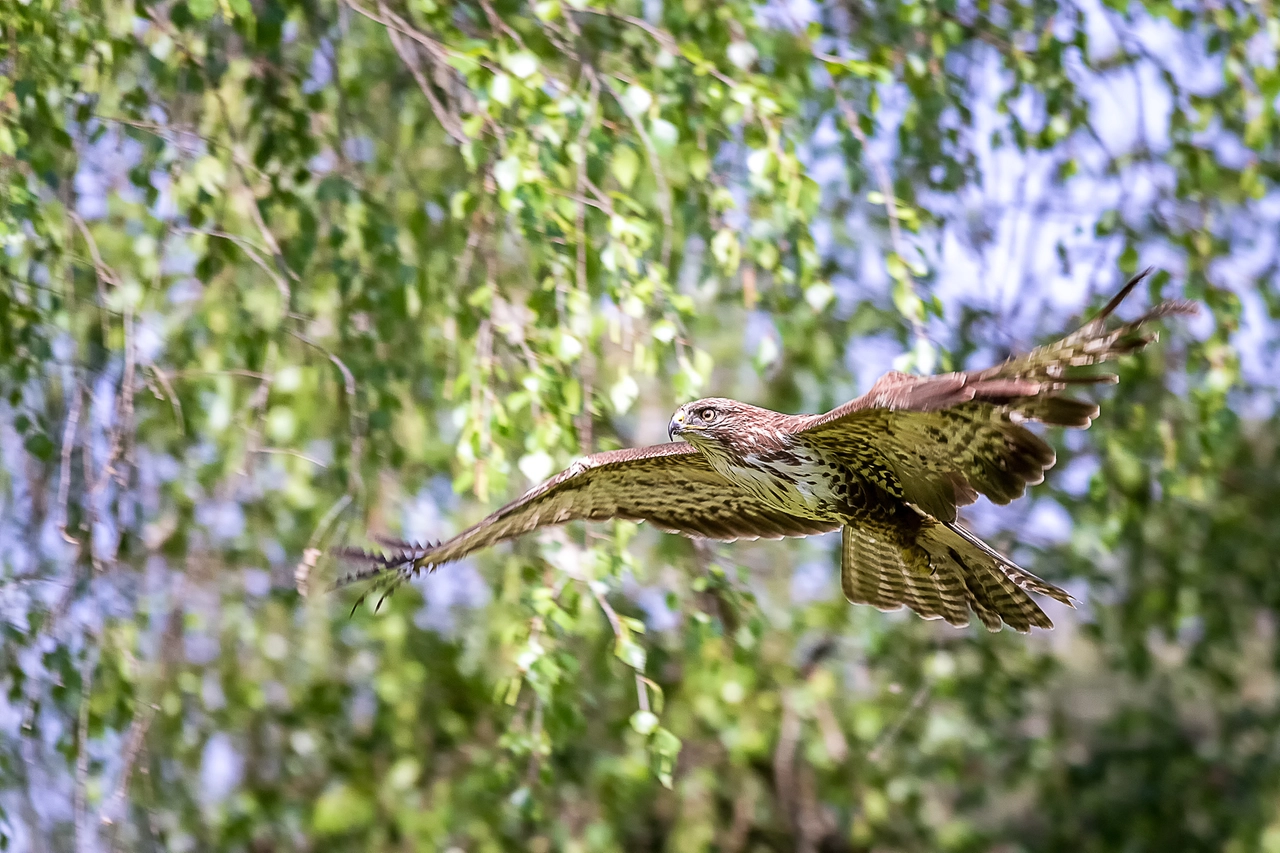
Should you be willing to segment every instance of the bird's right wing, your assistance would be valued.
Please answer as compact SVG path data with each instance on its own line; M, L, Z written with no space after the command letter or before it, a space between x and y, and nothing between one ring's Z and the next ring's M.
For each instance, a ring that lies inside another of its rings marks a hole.
M338 550L339 557L366 565L338 581L338 587L392 570L407 574L457 560L473 552L542 527L577 520L601 521L615 519L647 522L665 531L696 537L725 540L803 536L837 529L839 525L797 517L766 505L716 472L698 450L682 442L598 453L579 460L563 471L449 540L432 545L401 545L394 554L382 555L351 549Z

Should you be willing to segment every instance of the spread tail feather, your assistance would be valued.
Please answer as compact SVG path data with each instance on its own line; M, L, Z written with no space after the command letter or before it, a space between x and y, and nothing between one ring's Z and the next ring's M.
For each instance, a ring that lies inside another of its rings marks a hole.
M925 619L942 619L958 627L969 625L972 613L992 632L1006 624L1024 634L1034 628L1051 629L1054 624L1028 593L1044 594L1073 607L1070 594L1022 569L959 525L940 523L933 519L918 518L918 526L871 518L845 527L842 548L842 587L846 598L855 603L869 604L885 611L907 606Z
M928 553L935 569L957 573L963 579L968 606L990 631L999 631L1002 622L1025 634L1033 627L1052 629L1053 623L1029 593L1044 595L1074 608L1075 601L1069 593L1027 571L996 551L972 533L957 523L925 526L919 537L919 544Z

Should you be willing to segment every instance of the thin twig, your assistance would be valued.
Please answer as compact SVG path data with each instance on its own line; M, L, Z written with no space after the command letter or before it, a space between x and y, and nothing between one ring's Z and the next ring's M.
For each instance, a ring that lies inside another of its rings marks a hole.
M473 213L469 229L469 234L459 264L457 280L458 287L464 292L468 284L471 269L476 251L485 232L482 226L485 221L482 207L478 205ZM486 186L486 192L490 191Z
M241 151L239 137L228 106L220 90L210 82L210 88L218 107L231 144L226 146L248 200L249 215L255 224L266 246L279 268L293 281L300 282L300 278L289 266L274 235L268 227L258 205L258 200L248 174L252 170L263 175ZM176 46L200 68L207 71L203 61L188 48L180 36L161 15L157 14L154 9L148 9L146 13L149 20L171 37ZM285 312L291 311L291 290L286 284L282 290L285 300Z
M867 757L869 762L877 762L885 751L894 741L911 717L927 700L932 690L932 683L926 682L918 688L907 707L894 725L879 738L868 753Z
M123 314L123 325L125 364L122 376L120 394L117 399L115 421L109 434L110 441L108 455L97 477L92 476L91 454L82 454L85 468L86 484L92 484L89 488L88 504L90 508L90 533L99 521L96 506L96 498L111 477L123 485L126 476L114 466L126 453L125 427L132 424L133 410L133 390L136 360L136 345L133 333L133 307L125 306ZM99 298L105 306L106 294L102 286L105 282L118 289L122 282L121 278L104 260L90 229L81 215L70 210L68 215L81 234L89 248L99 286ZM90 553L96 570L102 567L91 537Z
M621 638L623 634L623 627L617 613L600 591L596 588L596 583L583 577L577 577L576 579L585 584L605 614L616 637Z
M233 148L224 142L215 138L201 134L198 130L186 126L170 125L141 121L119 116L95 115L96 120L130 127L150 133L173 144L179 144L168 137L169 133L176 136L187 135L193 137L211 148L220 149L231 152ZM245 166L262 178L269 180L271 176L249 161ZM195 146L191 146L192 150L199 151Z
M602 210L611 216L616 215L614 206L611 198L598 187L588 176L584 176L583 180L583 184L598 201L599 205L592 205Z
M779 726L778 738L773 757L773 768L775 793L783 812L790 824L797 825L795 810L795 756L802 732L802 720L795 706L795 702L789 691L784 690L782 694L782 710Z
M259 380L272 378L269 374L261 372L242 369L231 368L216 370L190 369L174 372L173 377L179 379L202 377L234 376Z
M488 317L481 321L477 334L474 363L474 374L471 387L471 410L479 425L479 451L475 465L475 493L483 501L488 499L488 458L491 452L491 428L492 398L489 384L493 366L493 346L492 323Z
M1024 58L1032 58L1036 57L1036 51L1030 50L1015 49L1011 43L989 31L978 26L978 21L966 22L956 15L942 10L934 10L937 15L942 19L959 25L969 30L973 36L1005 53L1011 59L1016 60Z
M127 450L129 442L126 436L133 436L136 441L136 431L134 427L135 405L134 407L137 354L136 336L134 330L136 320L133 308L129 306L125 310L122 323L123 328L125 364L121 382L121 391L118 404L117 420L113 428L113 442L118 448L117 457L109 460L108 467L112 469L118 485L126 486L126 477L124 471L114 471L114 464L117 458L124 459L132 468L132 461Z
M240 177L250 215L279 268L293 281L300 282L300 278L289 266L278 242L266 223L259 206L257 197L248 178L246 158L240 153L238 145L232 147L232 160ZM222 98L220 90L214 89L215 96L221 106L228 133L235 141L235 135L230 117L230 112ZM285 302L285 311L291 310L291 290L286 284L282 289Z
M650 712L650 704L646 686L646 680L637 670L634 674L637 694L638 708L644 712Z
M588 141L599 111L599 98L600 86L598 74L591 73L589 95L581 126L577 135L577 150L578 158L575 182L575 193L578 197L575 214L575 267L576 287L582 297L588 297L586 211L587 201L582 195L588 181ZM586 347L578 368L583 383L582 410L578 417L579 443L584 452L591 453L594 449L593 418L591 402L593 395L593 387L591 359L593 349Z
M264 447L253 448L252 453L272 455L282 455L291 456L302 460L321 468L327 468L328 466L319 460L302 452L286 448Z
M528 50L520 34L507 24L487 0L478 0L489 22L491 28L499 31L505 34L510 38L523 50Z
M180 400L165 371L153 362L147 365L159 381L174 413L180 434L185 434L185 421Z
M251 424L246 430L248 438L240 472L242 476L249 476L253 457L260 446L264 427L263 420L266 415L266 408L274 378L274 366L278 356L278 347L273 338L267 345L267 349L264 359L265 376L260 382L248 404L247 420L251 418Z
M91 849L89 840L86 807L89 764L88 745L89 712L94 664L93 651L86 636L84 655L80 670L80 683L81 695L77 731L77 753L75 774L74 809L75 844L76 850L88 853Z
M571 12L590 14L611 18L638 28L654 38L665 51L677 57L685 58L675 37L670 33L639 18L617 12L613 10L590 7L572 8ZM704 67L713 78L732 88L741 85L708 62ZM568 18L572 21L572 13Z
M539 747L542 733L543 721L543 701L535 692L534 705L532 712L533 720L529 730L530 740L530 750L531 756L526 775L526 785L531 787L537 780L540 767L541 755Z
M330 350L299 331L291 329L289 333L306 344L322 352L341 373L344 381L344 388L349 410L349 426L352 436L352 440L349 491L353 492L361 490L363 486L363 479L360 473L360 467L362 452L362 435L357 422L358 409L357 390L354 375L342 359Z
M300 561L295 567L295 586L300 595L307 596L309 588L309 577L321 554L319 546L329 529L341 514L352 503L352 495L348 492L340 497L325 513L313 531Z
M75 436L83 404L83 390L77 380L72 402L64 429L60 460L60 470L58 494L58 530L63 539L69 543L77 546L81 544L79 540L67 533L69 492L71 475L70 468Z
M578 289L584 294L588 293L587 272L587 239L585 223L586 207L587 202L582 196L587 179L587 143L598 111L599 83L598 75L592 74L590 81L590 94L582 125L577 136L578 158L575 191L578 197L575 226L577 232L576 261L576 276Z
M121 283L119 277L111 267L104 262L95 239L92 234L86 222L80 214L74 211L69 211L68 215L82 235L89 249L98 278L102 281L110 284L114 287L118 287Z
M323 353L337 368L343 376L345 393L354 402L356 391L356 386L353 373L338 356L322 345L296 330L289 330L291 334L299 340Z
M343 0L344 4L361 15L386 27L391 28L422 45L432 57L438 68L445 69L462 88L466 89L466 83L459 72L448 63L449 57L461 57L476 63L495 74L503 72L500 67L453 49L416 29L395 13L388 10L386 21L358 4L355 0ZM497 135L502 135L501 127L491 117L484 116L486 127Z
M186 233L197 234L224 239L231 242L243 251L250 259L256 265L261 269L272 279L281 295L284 310L287 311L291 302L291 287L278 272L269 265L261 256L252 242L236 235L221 231L209 231L194 229L179 229Z
M440 124L451 137L460 144L466 144L469 140L462 127L460 118L450 110L439 100L415 59L411 54L408 46L402 43L398 28L388 25L387 20L391 15L384 2L379 2L378 6L384 18L381 22L386 30L392 46L414 78Z
M100 823L104 825L114 825L117 819L115 815L122 810L124 800L128 791L134 766L145 742L145 737L154 718L158 706L147 704L143 713L134 717L127 735L123 762L115 789L111 796L106 799L100 811ZM118 829L113 839L112 850L118 849L114 842L118 840Z
M527 6L533 17L543 27L552 43L562 54L568 56L574 53L565 30L555 20L544 20L537 15L537 0L527 0ZM585 65L585 60L579 58Z
M559 197L568 199L576 203L580 209L586 206L590 206L611 215L613 214L613 210L612 206L602 202L584 197L579 193L574 193L551 186L546 186L543 189L551 194ZM582 249L585 251L585 244Z
M95 273L95 279L103 338L109 335L108 321L106 316L108 299L106 289L107 284L117 288L120 283L119 277L103 260L96 241L83 217L69 207L66 214L76 226L89 248Z
M397 16L389 12L390 20L385 20L352 0L344 0L345 5L365 17L385 27L394 28L404 35L424 46L438 61L444 61L448 55L448 50L437 42L414 28L408 26Z
M624 628L620 618L614 609L597 587L596 583L584 577L575 577L574 579L585 585L590 591L608 620L616 639L620 642L624 636ZM650 704L646 684L646 680L639 670L634 670L638 706L641 711L650 712Z

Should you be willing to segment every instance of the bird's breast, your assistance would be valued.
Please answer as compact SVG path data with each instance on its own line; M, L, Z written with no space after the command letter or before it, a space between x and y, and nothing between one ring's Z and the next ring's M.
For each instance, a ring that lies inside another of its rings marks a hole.
M796 446L787 449L745 453L741 458L727 457L712 462L722 475L769 505L801 517L825 519L835 515L837 504L830 467L809 448Z

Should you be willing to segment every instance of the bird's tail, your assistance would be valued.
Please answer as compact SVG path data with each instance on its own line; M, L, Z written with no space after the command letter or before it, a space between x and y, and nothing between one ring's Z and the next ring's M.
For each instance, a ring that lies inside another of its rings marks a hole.
M1051 629L1054 624L1028 593L1045 595L1074 608L1075 601L1069 593L1027 571L996 551L968 530L957 523L942 523L923 527L916 542L928 553L935 572L940 569L959 574L964 583L965 597L970 609L989 630L999 631L1002 622L1021 632L1028 632L1032 626Z
M943 619L959 628L969 625L973 614L991 631L999 631L1003 623L1025 634L1035 627L1050 629L1053 623L1028 593L1045 594L1068 605L1074 605L1070 594L1022 569L961 526L919 516L890 519L868 517L844 528L842 543L842 588L847 600L891 611L905 605L926 619Z

